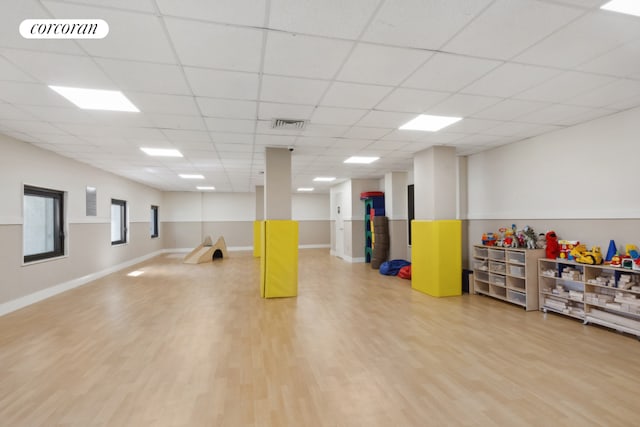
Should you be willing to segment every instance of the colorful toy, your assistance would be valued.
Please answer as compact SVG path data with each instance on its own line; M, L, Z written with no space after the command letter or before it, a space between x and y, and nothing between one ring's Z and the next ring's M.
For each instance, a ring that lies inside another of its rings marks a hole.
M614 241L615 240L610 240L605 260L607 263L611 262L612 258L616 255L617 251L616 245Z
M496 234L492 232L488 233L484 233L482 236L482 244L486 246L495 246L495 243L497 239Z
M614 267L622 267L623 261L624 259L628 259L629 257L626 255L615 254L612 258L610 265Z
M550 259L555 259L559 257L560 251L557 235L556 235L555 231L550 231L545 234L546 240L546 257Z
M603 260L602 254L599 246L593 246L590 251L586 251L581 253L580 255L576 256L576 262L584 264L595 265L602 264ZM578 246L584 246L583 244Z
M627 244L625 247L626 254L632 259L635 260L639 258L640 254L636 245L631 244Z
M570 255L571 250L576 246L580 244L580 241L559 240L558 243L560 247L560 252L559 257L562 259L566 259L571 260L573 259Z
M535 249L536 247L537 238L535 232L531 227L527 225L527 226L524 227L523 231L524 241L526 248L531 249Z
M571 260L576 260L582 256L583 254L587 252L587 249L585 244L578 244L573 246L568 254L568 259Z

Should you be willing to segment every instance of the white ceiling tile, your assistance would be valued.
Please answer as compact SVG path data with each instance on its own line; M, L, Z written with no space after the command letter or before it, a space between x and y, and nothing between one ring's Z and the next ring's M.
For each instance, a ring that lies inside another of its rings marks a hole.
M338 137L344 134L348 130L347 126L326 125L314 124L309 124L301 133L301 135L308 136L317 136L334 137Z
M146 113L174 114L179 115L198 115L199 111L193 97L187 96L171 95L155 94L149 93L129 92L125 94L138 108L141 112Z
M85 111L74 106L67 108L44 106L23 105L21 109L31 114L37 118L44 121L51 122L86 123L96 122L86 109Z
M515 60L528 63L564 68L570 68L592 59L624 43L640 36L640 26L635 22L631 21L621 14L598 12L590 13L571 23L564 28L519 55Z
M22 0L20 1L11 2L10 7L6 6L8 3L3 3L0 30L0 46L6 47L30 49L30 50L78 54L83 53L74 40L54 39L26 39L21 36L18 30L20 23L25 19L30 19L43 18L48 19L52 18L39 2L31 0Z
M213 141L216 143L241 144L247 144L252 145L253 143L254 137L252 133L248 133L244 134L240 133L211 132L210 132L209 133Z
M330 79L335 75L353 46L352 42L280 32L270 31L267 35L267 39L263 69L264 73L313 78Z
M256 130L256 134L273 135L295 136L300 134L302 130L296 129L288 129L278 128L276 129L272 128L272 120L258 120Z
M314 137L302 136L297 138L295 144L294 144L296 148L309 147L324 148L329 147L335 144L337 138L323 137ZM298 154L300 151L298 149ZM305 152L309 152L308 150Z
M589 108L570 105L554 104L547 107L522 116L518 118L518 121L530 123L549 124L554 124L561 125L565 124L563 120L583 114L591 110Z
M198 97L215 97L236 99L253 100L257 99L258 93L258 75L253 73L224 71L185 67L184 70L188 80L193 90L194 95Z
M209 131L214 132L246 133L253 132L255 127L255 120L233 119L226 119L205 117L205 121Z
M590 72L624 77L628 76L638 78L640 77L640 41L636 41L619 47L577 67L580 70Z
M199 116L193 116L170 114L146 114L149 121L156 127L163 129L174 129L197 130L206 130L206 128L203 119Z
M297 136L285 135L273 135L257 134L255 137L255 141L256 145L271 146L287 146L292 145L295 143Z
M262 84L260 98L263 101L270 101L274 102L313 105L317 104L319 99L326 90L329 84L327 81L304 79L287 77L270 76L266 75L262 77Z
M338 80L365 83L388 85L397 85L430 57L431 53L420 50L390 47L359 43L351 54L338 75Z
M365 33L364 40L389 44L429 49L438 49L476 16L491 1L487 0L468 1L450 0L387 0L381 8Z
M619 111L615 110L596 108L590 108L581 113L565 118L558 122L559 125L571 126L588 121L614 114Z
M553 130L557 130L563 128L559 126L545 125L517 122L508 122L490 129L489 129L484 132L486 134L501 136L514 136L525 137L532 136Z
M169 33L182 64L189 66L197 66L233 70L255 72L259 71L262 45L263 31L258 29L237 27L191 21L181 19L165 18L167 29ZM203 54L208 51L212 54Z
M559 74L561 71L541 67L510 63L506 63L463 89L462 92L473 94L508 98L533 86L543 82Z
M67 100L43 84L37 84L0 81L0 99L9 103L16 104L53 106L57 106L67 108L74 105Z
M438 144L447 143L460 138L465 135L463 133L462 135L455 133L435 132L431 132L411 130L401 130L397 129L383 137L384 140L414 142L428 142Z
M561 102L585 93L589 91L613 82L613 78L604 76L569 71L561 74L539 85L517 95L517 98L531 100L554 102Z
M501 101L501 98L484 96L461 94L455 94L438 104L424 111L430 114L447 116L464 117L470 116L477 112L482 110Z
M608 107L622 101L635 98L640 95L640 81L627 79L619 79L610 84L600 87L568 100L567 103L592 107Z
M15 107L12 105L5 103L0 103L0 119L30 120L34 120L41 117L37 117L33 115L30 109L25 108L29 106L23 106L20 108Z
M120 90L127 90L143 92L155 92L165 94L190 95L191 92L182 72L179 66L175 65L146 63L144 62L128 61L100 58L94 59Z
M358 139L367 139L374 140L380 138L389 133L392 129L387 128L373 127L368 127L354 126L347 131L343 136L343 137L351 139L353 138Z
M11 62L24 70L28 70L31 75L43 83L50 85L81 87L96 89L115 89L115 85L89 57L40 52L36 56L31 51L10 49L1 49L0 53Z
M255 119L257 104L255 101L249 101L233 100L198 97L196 100L204 116L211 117L227 118L250 119Z
M584 11L574 8L531 0L497 0L453 39L444 46L443 50L453 52L498 59L508 59L521 52L557 29L579 16Z
M502 62L491 60L475 58L459 55L443 53L437 53L432 57L411 76L403 84L403 86L416 88L455 92L466 86L472 82L483 76L493 69L502 64Z
M34 132L44 134L66 134L63 130L48 123L43 122L39 121L15 120L11 120L0 120L0 126L6 128L12 129L19 132L27 133Z
M546 103L533 101L528 101L513 99L506 99L473 114L472 116L478 118L508 121L523 115L542 108L547 105Z
M128 112L87 110L87 112L91 117L93 122L97 123L97 125L104 125L118 127L137 127L152 128L152 124L144 114Z
M416 114L412 113L404 113L380 111L371 111L358 122L358 126L373 127L392 129L396 129L416 117Z
M364 108L368 109L372 108L387 94L393 89L389 87L369 85L350 83L334 82L331 86L322 100L321 105L328 106L355 108Z
M455 141L455 145L458 146L483 145L491 143L504 142L510 139L512 137L504 136L488 135L479 133L465 136Z
M315 109L313 114L311 117L311 123L318 124L348 125L349 126L354 124L367 113L367 110L361 109L350 109L344 108L324 107L320 106Z
M0 56L0 80L11 81L31 82L35 82L35 79L28 74L23 71L15 65L11 63L6 59ZM0 49L0 55L3 55L8 49Z
M378 149L387 151L396 150L400 150L408 146L411 143L404 141L397 141L379 140L381 141L376 141L367 147L367 149L379 150Z
M397 88L375 107L378 110L420 113L442 101L452 95L450 92L440 92L415 89Z
M205 20L222 23L226 23L256 27L261 27L264 23L265 5L265 0L218 0L214 1L192 0L182 0L178 2L174 0L156 0L159 9L162 14L180 17L191 18L199 20Z
M259 111L258 116L260 120L271 120L275 118L279 118L301 120L306 120L310 117L314 110L313 106L298 105L292 104L284 104L264 102L259 102Z
M218 152L230 152L251 153L253 150L253 144L242 144L220 143L215 143L215 147Z
M201 131L185 130L166 129L161 131L166 137L170 141L177 143L184 141L197 142L210 142L211 140L208 132Z
M446 127L442 132L446 132L463 133L470 134L483 131L489 129L498 125L502 124L502 121L482 119L466 118Z
M337 0L270 0L270 11L269 24L271 28L299 33L350 39L356 39L361 33L379 4L379 0L353 0L349 1Z
M555 2L560 3L576 6L588 9L603 5L603 0L555 0Z
M77 19L83 19L89 17L98 17L109 23L109 36L99 40L80 40L76 41L85 50L94 56L166 63L172 63L176 60L164 31L159 17L148 14L120 11L104 8L82 6L75 4L60 3L51 1L43 1L44 5L51 11L56 18Z

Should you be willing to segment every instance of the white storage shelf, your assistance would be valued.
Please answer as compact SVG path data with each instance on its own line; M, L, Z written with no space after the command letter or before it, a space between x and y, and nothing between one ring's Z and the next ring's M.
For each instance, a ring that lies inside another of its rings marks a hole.
M537 272L536 261L543 256L544 250L531 250L520 248L505 248L476 245L473 249L474 289L475 293L486 295L521 306L528 310L535 310L539 309Z
M558 313L583 320L585 324L593 323L605 326L619 331L633 334L640 337L640 271L625 269L602 265L588 265L562 260L539 259L539 270L540 310Z

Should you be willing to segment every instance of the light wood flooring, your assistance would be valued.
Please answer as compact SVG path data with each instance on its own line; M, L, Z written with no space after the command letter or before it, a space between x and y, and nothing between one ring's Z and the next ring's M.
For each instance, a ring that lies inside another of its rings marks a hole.
M255 426L623 426L640 425L640 343L636 338L555 315L532 312L479 295L437 299L411 290L409 281L382 276L365 264L350 264L329 256L327 250L301 250L299 266L299 297L263 301L258 290L259 261L247 253L231 253L229 258L202 265L182 265L180 256L167 254L0 318L0 426L228 426L232 427ZM132 269L145 271L139 278L126 276Z

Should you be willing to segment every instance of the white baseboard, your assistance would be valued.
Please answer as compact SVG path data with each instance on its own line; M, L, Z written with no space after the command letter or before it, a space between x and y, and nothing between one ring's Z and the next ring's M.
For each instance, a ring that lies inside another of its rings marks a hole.
M354 257L344 256L344 260L350 263L363 263L365 262L365 258L363 257Z
M315 249L322 248L324 249L329 248L332 246L329 244L309 244L307 245L299 245L299 249Z
M65 282L7 302L0 305L0 316L7 314L61 293L81 286L115 272L152 258L166 252L161 250L128 261L108 268L104 270L97 272Z

